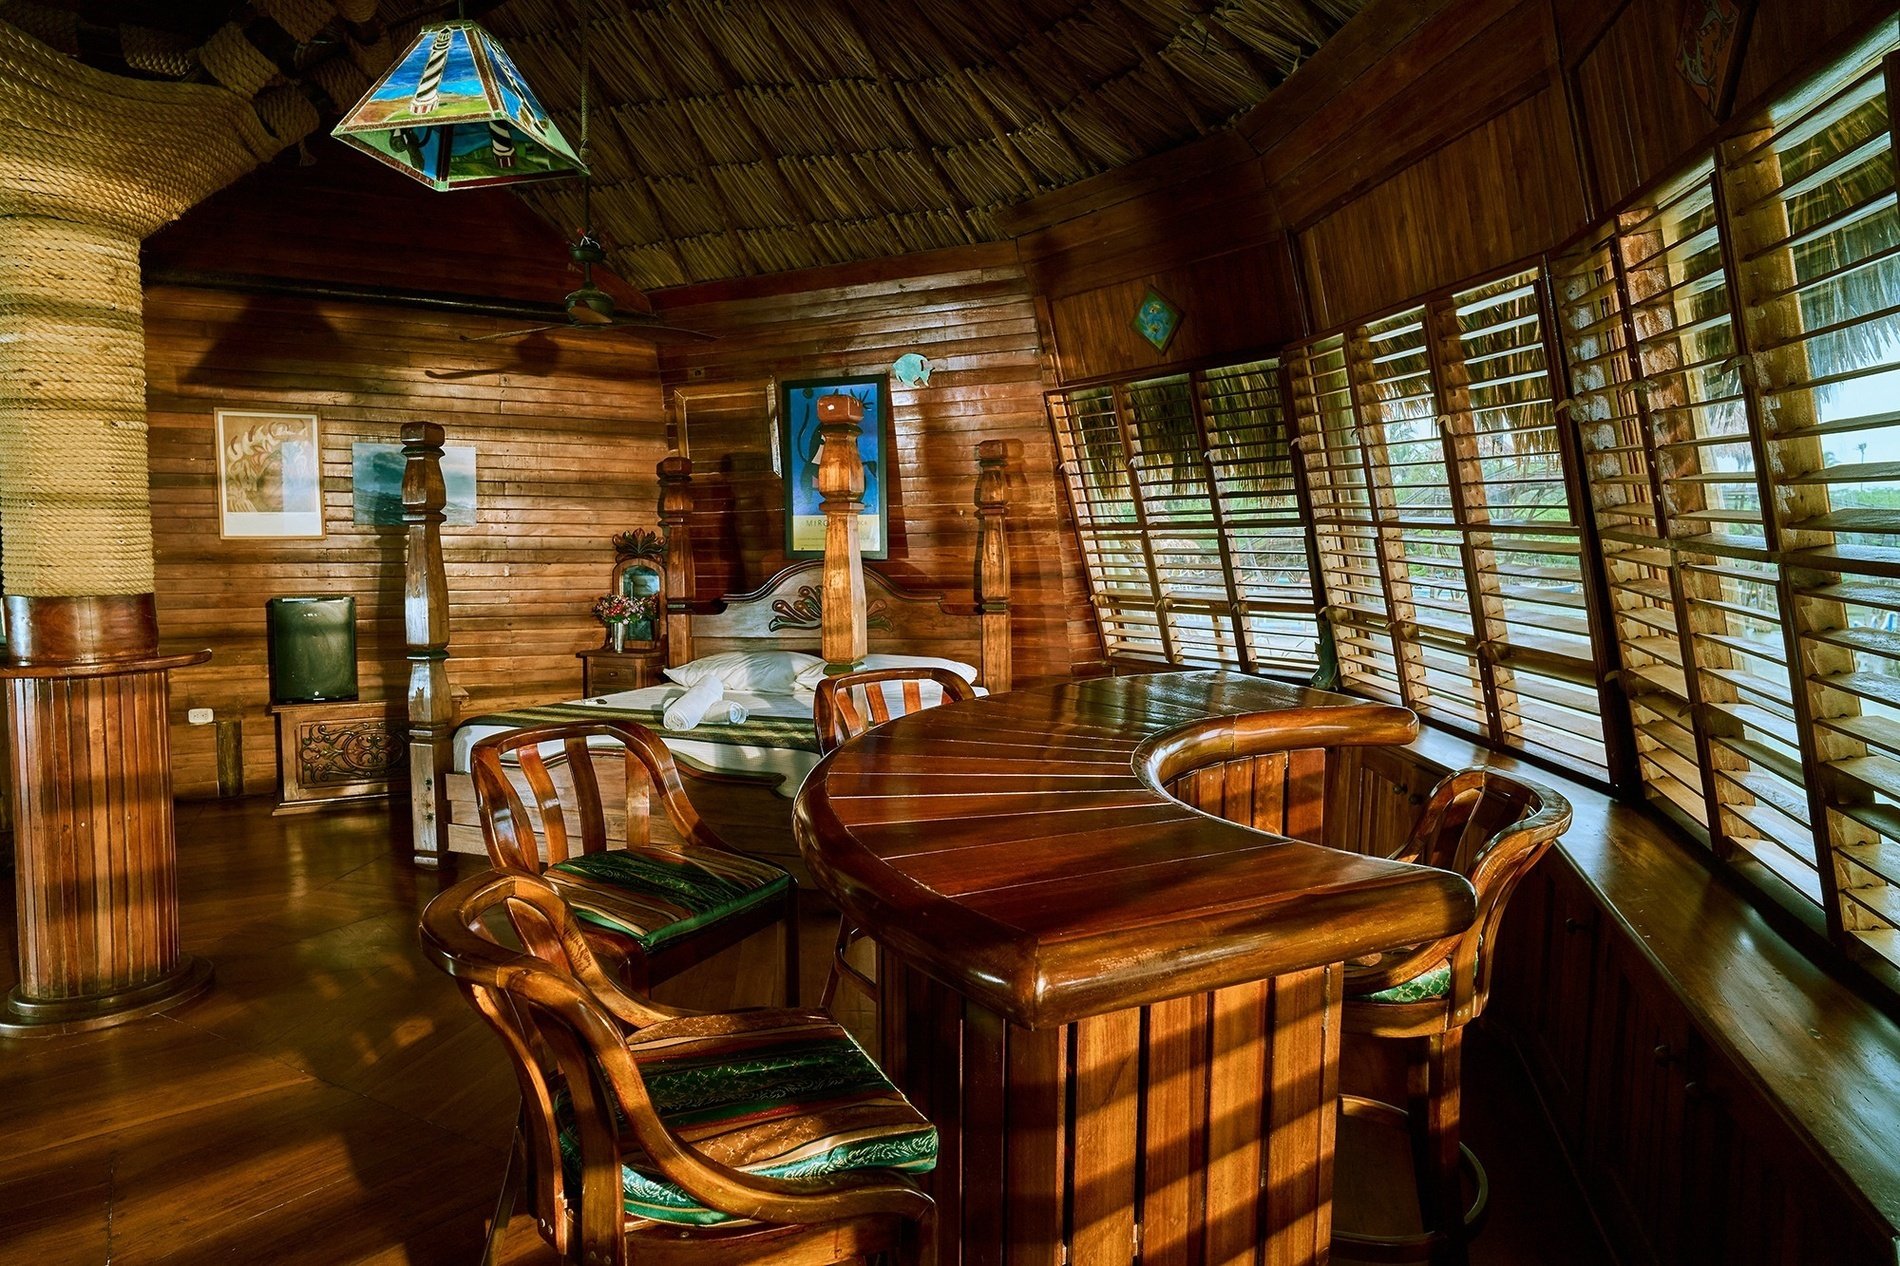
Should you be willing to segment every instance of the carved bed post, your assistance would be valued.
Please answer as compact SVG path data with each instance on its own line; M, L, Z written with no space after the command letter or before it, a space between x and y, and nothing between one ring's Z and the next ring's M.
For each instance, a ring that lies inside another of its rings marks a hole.
M661 488L659 514L665 541L664 576L666 611L666 666L677 667L694 659L691 613L688 606L696 597L696 578L692 547L691 522L693 499L691 484L692 462L684 456L674 455L662 459L657 468Z
M844 394L822 396L816 403L822 444L815 484L823 499L822 509L826 518L821 619L821 651L830 672L849 672L861 665L867 650L867 623L860 531L861 500L866 484L858 440L864 410L861 402Z
M979 469L975 492L978 522L975 589L981 630L980 671L982 683L993 693L1005 692L1011 688L1010 563L1007 535L1010 445L1015 444L1020 459L1020 441L986 440L976 446Z
M405 460L403 487L404 522L407 526L404 614L407 657L411 665L408 700L412 852L418 865L437 866L446 850L447 806L446 780L451 767L453 712L446 667L448 638L446 578L439 535L447 497L441 467L445 431L440 425L424 422L404 423L400 432Z

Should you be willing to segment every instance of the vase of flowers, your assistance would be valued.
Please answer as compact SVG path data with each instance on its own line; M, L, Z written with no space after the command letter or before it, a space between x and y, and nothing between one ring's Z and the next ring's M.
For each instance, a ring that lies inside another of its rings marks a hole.
M607 633L606 647L616 652L624 651L627 641L649 642L656 641L660 609L658 595L629 596L618 594L606 594L597 599L593 607L594 617L604 625Z
M606 594L599 597L593 606L593 615L605 628L607 635L606 647L618 653L624 651L628 624L634 618L636 601L620 594Z

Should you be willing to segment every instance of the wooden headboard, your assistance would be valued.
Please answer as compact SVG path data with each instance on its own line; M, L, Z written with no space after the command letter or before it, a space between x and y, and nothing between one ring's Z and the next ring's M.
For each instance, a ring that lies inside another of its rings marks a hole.
M827 521L825 557L789 566L757 590L706 604L697 603L691 537L691 461L680 456L660 462L660 520L665 533L668 665L719 651L770 648L814 651L845 672L869 650L936 656L975 663L979 682L995 693L1010 688L1008 490L1021 481L1021 442L987 440L976 446L979 469L975 491L978 531L971 600L952 603L939 594L907 590L862 564L857 523L865 481L857 443L863 407L848 396L829 396L819 400L821 447L818 485ZM413 849L417 863L434 866L447 851L447 786L455 711L448 680L448 606L440 537L446 499L441 471L444 431L433 423L410 423L401 428L405 460L403 495L407 535L404 611L410 675L408 703Z
M870 650L955 658L978 666L978 682L996 694L1011 686L1007 517L1009 488L1021 477L1021 441L985 441L977 445L978 473L975 485L978 535L970 600L952 604L941 595L908 590L865 566L861 558L858 523L865 481L857 442L863 405L851 397L837 394L818 400L821 442L817 478L826 524L825 557L789 566L757 590L709 604L696 603L691 531L693 498L691 461L676 455L660 462L660 516L665 536L668 666L718 651L744 649L799 649L819 653L837 671L848 671Z
M691 613L693 655L701 656L730 651L786 649L821 655L824 597L822 560L809 560L790 565L756 590L698 607ZM863 610L869 650L951 658L975 664L983 657L977 606L966 599L960 604L947 601L942 594L908 590L867 566L863 573L865 599Z

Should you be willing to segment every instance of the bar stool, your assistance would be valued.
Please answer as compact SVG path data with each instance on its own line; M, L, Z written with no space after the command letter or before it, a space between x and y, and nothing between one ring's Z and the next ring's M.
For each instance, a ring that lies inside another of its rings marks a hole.
M496 868L545 878L572 906L596 948L621 961L623 982L639 993L777 923L782 935L785 1003L796 1004L799 966L795 883L781 868L726 847L699 816L686 794L671 754L657 736L638 724L604 720L522 728L486 738L473 747L470 762L488 857ZM595 763L619 747L624 771L624 794L611 800L604 793ZM658 816L678 838L665 843L652 838L657 798ZM621 825L621 841L608 848L610 826Z
M597 959L575 913L550 883L523 871L485 870L435 896L422 913L421 940L426 955L453 980L508 1050L522 1096L516 1134L483 1261L492 1263L519 1194L526 1194L541 1235L565 1262L581 1265L769 1262L793 1266L854 1262L890 1252L910 1263L928 1249L934 1205L913 1178L937 1163L938 1133L840 1026L819 1014L785 1009L699 1014L654 1003L620 987ZM503 915L522 948L504 942Z
M1466 1242L1480 1224L1489 1191L1483 1168L1460 1140L1462 1038L1465 1026L1481 1014L1489 994L1496 936L1510 893L1572 821L1572 808L1562 794L1535 782L1478 767L1450 774L1434 787L1417 827L1395 858L1462 873L1476 889L1478 917L1463 933L1347 966L1343 1032L1406 1043L1408 1106L1404 1108L1354 1096L1341 1096L1344 1115L1402 1122L1409 1131L1424 1233L1399 1238L1334 1231L1334 1247L1358 1259L1389 1262L1429 1260L1436 1266L1466 1262ZM1468 1208L1462 1196L1461 1167L1472 1170L1477 1196Z
M826 754L878 724L947 701L963 701L977 698L974 687L956 673L939 667L908 667L859 671L828 677L817 686L814 699L814 722L820 754ZM841 982L847 980L875 1004L877 993L875 982L847 961L847 951L863 934L842 915L829 970L818 1006L829 1013ZM895 700L886 685L899 685ZM936 689L926 692L924 685L934 685Z

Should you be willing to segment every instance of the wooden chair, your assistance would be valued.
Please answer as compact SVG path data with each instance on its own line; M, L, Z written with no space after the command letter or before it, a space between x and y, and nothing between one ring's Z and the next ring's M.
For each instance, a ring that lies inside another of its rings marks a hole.
M1424 1234L1407 1237L1374 1237L1336 1231L1334 1244L1362 1260L1411 1261L1426 1255L1435 1263L1464 1263L1468 1230L1481 1219L1488 1190L1482 1168L1459 1141L1463 1027L1481 1014L1489 994L1498 930L1510 893L1572 821L1571 807L1562 794L1535 782L1480 767L1449 774L1434 787L1408 843L1395 858L1462 873L1476 889L1477 918L1463 933L1347 966L1342 1031L1407 1043L1408 1109L1349 1097L1344 1106L1349 1115L1403 1117L1410 1133ZM1479 1194L1468 1211L1461 1192L1460 1156L1471 1164Z
M935 1166L938 1134L841 1028L822 1015L781 1009L702 1015L658 1005L621 988L603 967L567 904L550 884L524 871L486 870L436 895L422 913L421 945L501 1038L522 1092L520 1118L484 1261L492 1262L520 1191L526 1193L542 1237L569 1263L768 1263L799 1266L920 1252L928 1235L933 1203L909 1176ZM502 942L510 924L521 949Z
M932 682L940 689L937 702L975 699L975 688L955 672L933 666L859 671L828 677L817 687L814 700L814 722L820 753L825 755L875 725L926 708L923 686ZM863 933L842 916L819 1007L829 1013L841 982L847 980L875 1002L877 994L875 982L847 961L847 952ZM894 710L886 684L900 685L898 707Z
M625 983L640 993L777 922L782 928L785 1003L796 1005L799 969L795 882L782 868L724 847L688 800L672 757L660 739L640 725L604 720L540 726L497 734L474 745L470 762L487 852L496 868L545 877L575 909L596 945L622 961ZM624 749L625 771L624 845L607 848L610 823L593 759L604 751L588 744L593 737L609 738ZM650 805L656 796L677 841L653 841ZM543 747L558 743L565 779L558 783ZM528 806L503 762L511 757L534 802Z

